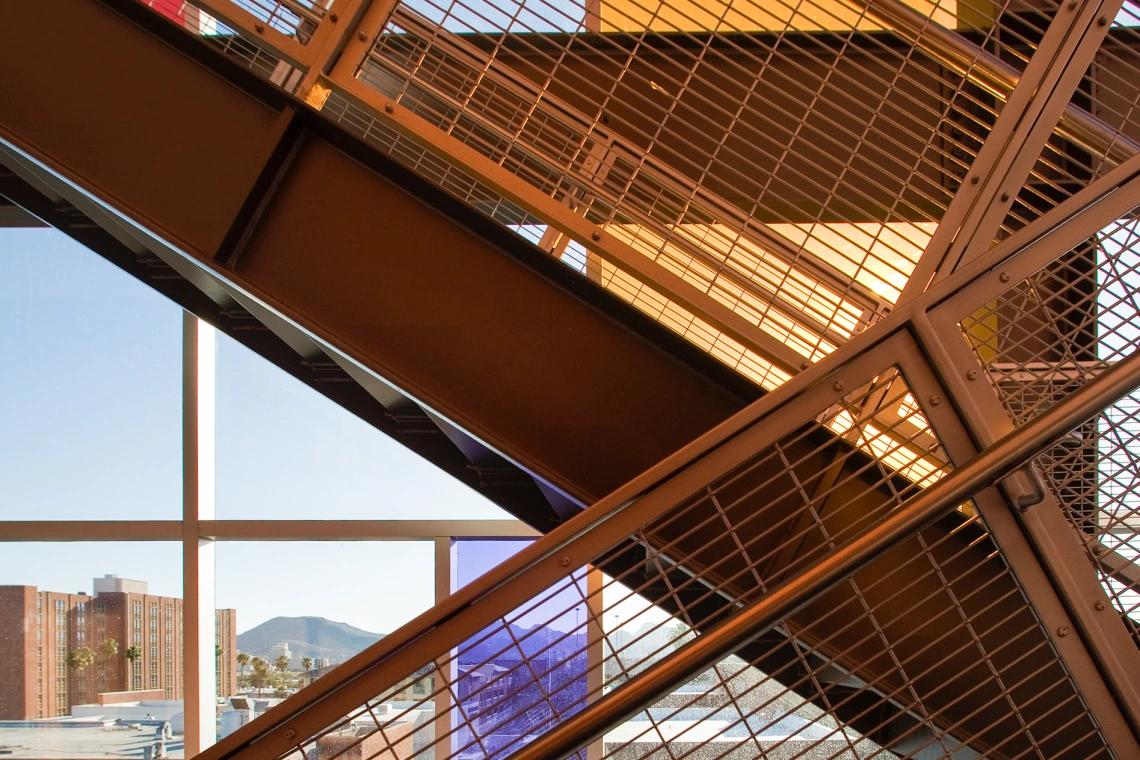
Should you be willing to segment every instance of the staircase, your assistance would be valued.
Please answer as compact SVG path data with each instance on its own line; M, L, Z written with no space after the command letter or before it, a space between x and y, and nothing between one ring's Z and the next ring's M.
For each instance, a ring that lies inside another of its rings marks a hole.
M673 4L650 16L637 2L586 6L573 24L559 5L496 5L381 2L61 0L8 7L0 31L0 197L66 233L341 404L547 535L533 546L201 755L205 758L746 757L1084 758L1140 756L1140 651L1134 621L1137 600L1134 389L1135 208L1140 206L1133 106L1140 98L1140 39L1112 3L913 8L895 1L813 3L810 14L782 5ZM427 673L431 692L410 703L392 696ZM871 538L914 513L927 517L877 544Z

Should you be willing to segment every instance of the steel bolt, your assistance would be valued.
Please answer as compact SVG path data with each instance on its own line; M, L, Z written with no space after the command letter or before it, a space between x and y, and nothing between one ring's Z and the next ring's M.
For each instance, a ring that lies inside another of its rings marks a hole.
M972 381L977 379L978 375L978 371L975 369L970 369L966 375L968 380Z
M1069 630L1068 626L1060 626L1057 630L1058 637L1065 637L1069 634Z
M1103 600L1099 600L1095 602L1094 606L1097 611L1102 611L1106 608L1106 604Z
M256 23L254 27L256 32L260 34L264 32L265 26L261 23Z
M392 102L387 102L384 106L384 111L389 114L392 114L394 111L394 106Z
M976 174L970 178L970 183L975 185L979 183L980 181L980 176Z
M1072 10L1077 8L1078 4L1077 0L1072 0L1068 3L1068 7L1071 11Z
M1008 272L1004 271L999 274L999 280L1004 283L1008 282L1010 280L1010 276Z
M560 566L564 567L568 567L570 564L570 557L564 555L559 558L559 562Z
M594 231L591 236L594 241L600 241L601 237L601 235L600 231Z
M1098 20L1097 22L1099 26L1106 26L1108 22L1107 18L1105 16L1101 16Z
M288 729L283 732L284 739L291 740L296 736L296 731L293 729Z
M932 406L936 406L940 404L942 399L939 395L935 394L930 397L929 401Z
M358 39L362 42L366 42L368 38L367 34L363 31L359 31L357 37L358 35Z
M833 387L835 391L842 391L845 387L845 383L841 380L837 380L833 383Z
M805 361L801 362L800 366L801 370L807 370L810 366L810 362L805 360Z
M1001 201L1005 202L1009 200L1011 195L1007 192L1003 192L1001 196Z

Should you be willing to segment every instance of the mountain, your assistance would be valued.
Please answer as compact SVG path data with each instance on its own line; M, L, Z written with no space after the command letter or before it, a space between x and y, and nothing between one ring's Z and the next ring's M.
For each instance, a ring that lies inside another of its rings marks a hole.
M318 617L275 617L237 636L238 649L253 656L268 658L271 647L282 642L288 642L295 664L303 657L328 658L342 662L379 640L383 635L362 630L347 624Z

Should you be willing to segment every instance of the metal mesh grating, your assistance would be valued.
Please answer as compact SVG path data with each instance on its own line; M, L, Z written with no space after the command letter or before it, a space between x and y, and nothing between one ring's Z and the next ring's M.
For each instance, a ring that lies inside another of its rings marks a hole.
M694 9L662 5L650 32L620 32L620 17L637 17L637 8L601 6L599 23L608 34L590 34L592 12L535 2L505 10L487 5L398 4L358 77L606 228L620 239L741 311L782 340L795 333L792 345L807 358L817 358L874 320L896 297L985 133L997 105L969 89L963 76L952 77L847 6L815 6L777 18L780 7L726 6L721 20L686 18ZM945 17L945 9L929 8L934 19Z
M179 0L141 0L144 4L200 38L205 42L265 79L272 79L282 64L281 58L262 43L248 38L193 4Z
M1087 243L1010 288L994 302L962 321L963 331L988 369L997 392L1015 424L1022 424L1084 384L1090 378L1140 347L1140 301L1140 231L1135 220L1121 220ZM1111 600L1135 638L1140 617L1140 487L1135 456L1140 440L1136 397L1130 397L1073 432L1044 455L1039 463L1069 520L1077 530Z
M946 465L921 451L940 451L901 376L889 369L796 430L742 461L737 467L593 558L591 568L580 568L470 639L412 669L398 683L327 730L298 744L307 757L383 757L503 757L663 657L682 649L691 638L856 535L945 471ZM889 747L894 754L942 747L944 757L964 743L996 757L1107 757L1102 741L1011 574L975 517L955 513L880 560L754 645L612 734L604 745L608 757L690 756L721 757L763 749L767 757L871 757ZM686 735L706 737L686 747Z

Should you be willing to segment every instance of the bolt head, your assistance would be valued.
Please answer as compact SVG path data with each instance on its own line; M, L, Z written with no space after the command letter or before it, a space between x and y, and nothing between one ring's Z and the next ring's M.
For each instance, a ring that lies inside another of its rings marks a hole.
M332 23L336 23L339 19L338 14L334 12L330 12L328 15L329 19Z
M1072 10L1077 8L1078 4L1077 0L1072 0L1068 3L1068 7L1071 11Z
M941 403L941 399L940 395L935 394L930 397L929 402L932 406L937 406Z
M976 185L980 182L980 176L976 174L970 177L970 183Z
M801 370L807 370L810 366L810 362L805 360L805 361L801 362L800 366Z
M1103 600L1099 600L1095 602L1094 606L1097 611L1101 611L1105 610L1106 606L1105 602Z
M1108 24L1108 20L1105 16L1101 16L1098 20L1097 22L1099 26L1105 26Z
M256 23L254 26L256 32L260 34L264 32L265 26L261 23Z
M1009 200L1010 198L1010 193L1008 192L1003 192L1001 195L1001 201L1005 202Z
M384 111L389 114L392 114L394 111L394 105L390 102L384 104Z
M1004 283L1009 281L1011 278L1009 272L1004 271L999 274L999 280Z
M366 33L363 31L359 31L357 36L360 41L363 42L367 41L368 37Z
M835 391L842 391L845 387L845 383L841 380L837 380L833 383L833 387Z
M296 736L296 731L293 729L288 729L283 732L284 739L291 740Z
M570 564L570 557L564 555L559 558L559 562L560 566L564 567L568 567Z
M601 237L601 233L598 231L594 231L591 236L594 241L600 241Z
M1068 626L1063 625L1058 628L1056 632L1058 636L1062 638L1067 636L1069 634L1069 630Z
M972 381L978 377L978 372L976 369L972 369L967 372L967 378Z

